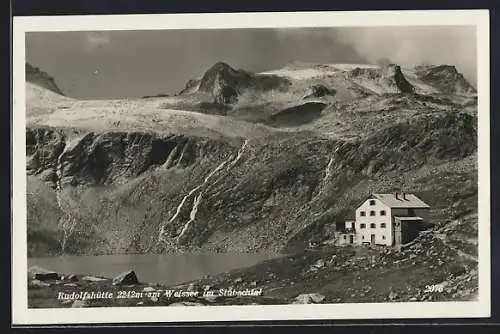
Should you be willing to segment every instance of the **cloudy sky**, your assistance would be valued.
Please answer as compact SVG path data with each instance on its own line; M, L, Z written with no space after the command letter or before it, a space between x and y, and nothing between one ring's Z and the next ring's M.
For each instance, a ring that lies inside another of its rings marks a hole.
M188 80L201 75L217 61L223 61L234 67L256 72L281 67L292 61L327 63L378 63L388 61L406 66L425 64L451 64L456 66L472 84L476 84L476 32L473 26L440 27L313 28L277 29L178 30L74 32L36 32L26 34L26 60L54 77L60 89L70 96L80 98L107 98L136 97L161 93L174 94L180 91Z

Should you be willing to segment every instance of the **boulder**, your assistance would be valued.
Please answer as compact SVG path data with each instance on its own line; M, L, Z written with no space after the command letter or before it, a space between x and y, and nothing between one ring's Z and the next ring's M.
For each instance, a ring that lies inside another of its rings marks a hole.
M129 270L120 274L113 279L113 285L121 285L138 284L139 282L137 277L134 271L133 270Z
M398 294L393 291L390 292L388 297L390 301L392 301L398 298Z
M49 272L47 273L38 273L34 275L34 278L38 280L44 281L51 280L58 280L60 277L58 273L54 272Z
M455 277L458 276L462 275L466 273L466 269L464 267L460 265L455 264L451 266L450 270L450 274Z
M323 259L319 259L313 266L319 269L324 267L325 265L325 261Z
M28 269L28 277L41 281L53 280L57 280L60 279L60 275L56 272L47 270L36 266L34 266Z
M88 305L86 301L80 300L78 299L74 301L71 307L74 308L78 308L87 307Z
M37 279L30 281L27 287L33 289L45 287L49 287L50 285L49 283L43 282Z
M320 303L324 301L326 297L324 295L317 293L310 293L308 294L302 294L296 297L294 303L295 304L313 304Z
M74 282L78 281L78 277L76 275L72 274L68 276L67 275L67 280Z
M81 280L92 282L98 282L104 281L108 280L105 278L90 276L85 276L81 278L83 279Z

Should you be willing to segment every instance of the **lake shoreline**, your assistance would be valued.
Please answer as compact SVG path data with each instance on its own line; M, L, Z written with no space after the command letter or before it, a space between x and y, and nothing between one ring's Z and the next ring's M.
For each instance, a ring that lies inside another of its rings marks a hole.
M445 245L435 243L433 237L429 235L421 238L421 242L399 250L383 247L336 247L322 246L299 253L261 262L255 265L201 278L186 281L180 284L157 284L131 280L119 282L108 277L101 277L67 276L34 284L32 279L28 284L28 304L30 308L140 306L187 306L220 305L270 305L324 303L328 304L433 301L462 301L477 300L478 284L477 262L466 258L457 263L454 255L450 253L436 257L426 257L424 250L445 252ZM60 292L71 293L113 292L113 298L100 298L85 300L59 300ZM410 273L428 271L429 265L434 268L431 274L423 276ZM440 291L428 291L424 288L431 285L441 286ZM262 291L258 294L241 294L246 291ZM219 293L223 290L235 293ZM137 272L140 279L141 273Z
M106 277L114 277L122 272L133 269L137 274L140 281L165 285L173 285L231 271L250 267L267 260L280 258L287 255L272 253L207 253L203 254L181 253L179 254L116 254L93 256L69 255L53 257L46 257L28 258L28 266L36 266L57 272L62 274L87 275Z

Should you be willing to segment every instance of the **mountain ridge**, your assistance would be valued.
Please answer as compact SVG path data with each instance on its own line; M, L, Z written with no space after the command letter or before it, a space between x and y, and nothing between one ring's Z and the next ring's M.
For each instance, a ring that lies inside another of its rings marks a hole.
M25 65L26 81L36 84L53 92L64 96L65 94L60 90L55 81L55 79L46 72L40 70L40 68L34 66L26 62Z
M378 190L392 191L397 183L390 176L399 173L408 178L406 186L415 188L415 193L430 196L428 189L438 189L449 180L432 180L419 185L420 171L453 163L466 166L463 172L451 172L451 179L459 180L463 173L474 179L476 170L464 162L476 155L477 115L474 92L467 88L459 74L448 75L449 68L432 67L409 70L396 65L381 66L340 64L304 65L255 74L217 62L197 81L188 82L186 91L176 96L163 96L144 99L104 100L53 99L44 101L45 113L31 113L31 108L39 107L36 100L27 100L26 150L29 191L28 226L30 255L172 252L183 251L283 251L306 247L311 240L329 238L328 226L341 218L378 183ZM442 199L431 199L431 204L448 212L451 204ZM459 84L442 84L445 78L455 78ZM460 189L455 189L453 198L461 198ZM41 213L40 204L49 209ZM42 200L40 193L51 194Z

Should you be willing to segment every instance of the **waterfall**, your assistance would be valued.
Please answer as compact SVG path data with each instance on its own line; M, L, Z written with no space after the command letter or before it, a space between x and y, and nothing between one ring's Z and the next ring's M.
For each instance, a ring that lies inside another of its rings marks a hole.
M178 152L180 143L178 143L170 152L165 162L162 166L163 168L168 169L172 164L174 157Z
M184 155L187 150L189 146L188 142L186 142L183 147L179 158L177 161L176 166L179 166L182 161L182 160L184 157Z
M228 170L235 165L240 160L247 145L249 141L248 139L246 140L245 140L243 144L240 149L239 149L236 157L230 164L228 168Z
M70 212L66 212L63 207L63 203L62 196L63 186L62 181L64 174L64 168L63 159L64 155L72 149L79 142L79 138L76 138L71 141L63 141L64 148L57 158L56 169L56 198L57 204L59 208L63 213L58 222L58 227L62 230L63 234L62 238L60 241L61 247L61 251L64 253L67 241L72 234L77 223L76 219L72 216Z
M200 192L198 196L196 196L193 202L193 206L191 211L190 214L190 218L188 222L184 225L181 231L177 237L176 238L176 239L180 239L184 234L188 228L191 223L195 220L197 211L198 211L198 207L200 203L202 198L203 192Z
M168 222L169 223L173 222L176 219L185 203L187 199L197 191L210 180L211 177L221 169L222 169L227 162L228 161L223 161L221 164L216 167L213 171L209 173L207 177L205 177L204 181L200 184L191 190L181 201L179 205L178 205L175 213Z
M206 176L202 183L190 190L187 195L185 195L177 207L175 212L173 216L168 220L166 224L162 224L160 228L159 235L159 241L166 241L164 237L165 230L165 226L172 223L178 216L186 202L192 195L198 191L200 191L193 201L193 205L190 214L190 218L184 225L180 233L176 236L176 240L177 240L184 235L188 228L195 219L204 192L202 189L212 178L216 174L221 170L228 164L226 171L229 171L241 158L248 143L248 140L246 140L242 145L233 159L229 158L221 163L213 170ZM212 185L220 181L224 176L223 174L220 178L215 181ZM205 188L209 189L210 185Z
M331 177L331 168L333 164L334 158L332 157L330 157L329 161L325 170L325 175L323 179L322 180L323 185L327 183L329 178Z

